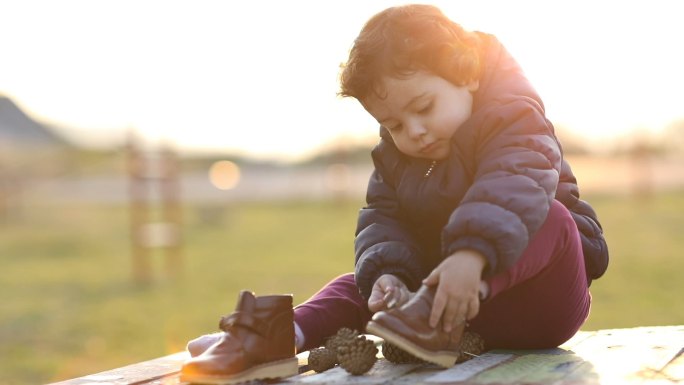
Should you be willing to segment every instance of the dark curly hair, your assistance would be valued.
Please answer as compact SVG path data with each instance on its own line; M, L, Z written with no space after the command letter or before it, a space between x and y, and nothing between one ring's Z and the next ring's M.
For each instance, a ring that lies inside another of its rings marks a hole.
M480 39L476 33L467 31L444 15L440 9L430 5L413 4L389 8L373 16L364 26L351 49L348 61L342 65L339 95L363 100L371 92L384 99L384 92L381 88L381 79L385 76L401 78L422 70L444 78L457 86L463 86L479 78L481 64L480 55Z

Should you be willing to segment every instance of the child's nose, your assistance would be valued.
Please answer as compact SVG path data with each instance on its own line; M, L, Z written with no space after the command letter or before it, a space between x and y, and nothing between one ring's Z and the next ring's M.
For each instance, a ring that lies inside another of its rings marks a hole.
M427 132L427 131L424 126L419 122L414 122L409 124L408 129L408 133L411 139L416 140L417 140Z

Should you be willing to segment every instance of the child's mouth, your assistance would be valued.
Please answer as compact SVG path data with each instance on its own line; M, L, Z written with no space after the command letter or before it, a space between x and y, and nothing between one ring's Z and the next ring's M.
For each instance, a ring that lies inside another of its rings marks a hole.
M419 151L422 154L428 154L432 152L437 148L438 144L438 142L436 141L421 147Z

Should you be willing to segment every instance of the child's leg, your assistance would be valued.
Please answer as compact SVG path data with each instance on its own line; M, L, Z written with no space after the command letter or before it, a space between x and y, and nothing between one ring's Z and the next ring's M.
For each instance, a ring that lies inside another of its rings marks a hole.
M487 280L490 287L490 297L482 303L477 317L471 321L468 329L478 333L483 337L488 348L546 348L558 346L574 335L586 319L589 313L591 298L587 285L582 249L576 225L566 208L555 200L545 223L532 240L518 262L509 271L497 275Z
M348 273L334 279L309 299L305 302L295 307L294 312L294 320L301 330L304 337L304 344L298 351L308 350L322 345L327 337L334 335L343 326L363 333L366 323L371 319L371 314L367 307L366 301L361 296L355 283L354 273Z

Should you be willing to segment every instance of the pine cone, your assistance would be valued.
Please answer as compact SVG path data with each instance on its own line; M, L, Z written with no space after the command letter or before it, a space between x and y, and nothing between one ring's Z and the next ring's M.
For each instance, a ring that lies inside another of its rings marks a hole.
M382 352L384 357L389 361L396 364L420 363L424 362L424 361L399 348L399 347L386 341L382 342Z
M365 336L358 336L353 342L339 346L337 352L339 362L341 367L343 368L352 375L359 375L368 372L377 360L376 355L378 351L373 341L365 339Z
M308 364L310 368L318 373L325 371L334 367L337 363L337 357L335 353L328 349L323 347L312 349L309 353L308 360Z
M354 341L359 335L359 334L356 330L352 330L348 328L341 328L335 335L327 339L324 346L336 355L340 346L348 344ZM339 361L336 357L336 362L340 362Z
M461 352L457 362L461 362L469 360L480 354L484 352L484 341L480 335L473 332L468 331L464 332L460 346L460 350Z

